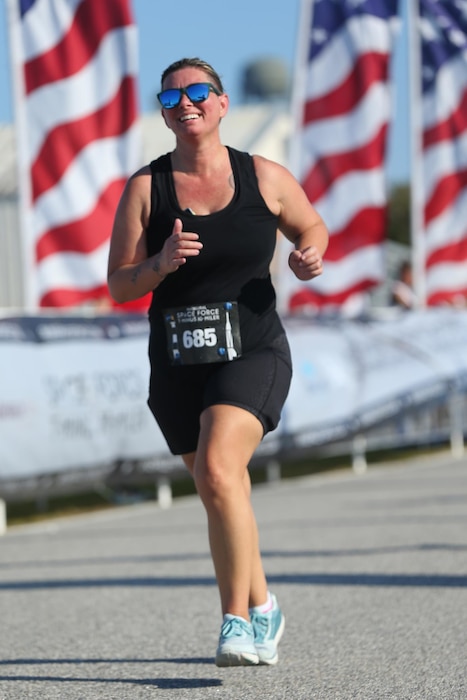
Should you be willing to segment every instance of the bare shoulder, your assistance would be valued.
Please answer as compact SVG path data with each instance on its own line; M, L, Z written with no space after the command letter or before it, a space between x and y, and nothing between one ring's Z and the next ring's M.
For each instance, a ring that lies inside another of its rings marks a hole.
M304 193L299 183L288 169L279 163L254 154L253 158L255 170L258 180L260 191L268 206L275 214L280 214L289 201L300 199L305 197Z
M277 162L258 155L254 155L253 160L256 174L261 188L266 187L273 192L280 198L283 193L291 188L300 188L299 184L291 172L284 166Z
M254 166L260 191L266 203L271 211L278 216L281 213L284 194L292 188L298 185L291 173L283 166L277 162L258 155L253 155Z
M138 170L130 176L126 184L125 189L133 193L142 193L146 192L150 190L151 180L151 171L149 165L145 165Z
M271 160L259 155L254 155L252 156L256 173L259 180L274 180L278 178L292 178L291 174L287 169L287 168L275 161Z
M137 170L134 174L130 176L126 183L121 196L117 212L117 216L125 216L129 214L134 215L139 213L144 220L147 217L150 209L151 195L151 173L149 164Z
M140 177L149 176L150 178L151 174L151 169L149 164L146 164L139 169L132 175L130 179L136 179Z

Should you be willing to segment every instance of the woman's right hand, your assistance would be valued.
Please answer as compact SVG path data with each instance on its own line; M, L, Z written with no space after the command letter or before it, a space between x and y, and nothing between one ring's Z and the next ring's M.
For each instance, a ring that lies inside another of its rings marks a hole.
M180 218L176 218L174 224L172 233L166 240L161 251L155 257L156 266L154 268L162 278L176 271L179 267L187 262L187 258L197 256L200 252L203 246L199 239L199 235L193 232L183 231L183 224Z

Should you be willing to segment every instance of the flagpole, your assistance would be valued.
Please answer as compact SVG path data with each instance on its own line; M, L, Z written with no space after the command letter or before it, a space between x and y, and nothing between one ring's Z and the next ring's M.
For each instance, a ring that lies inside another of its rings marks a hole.
M291 102L292 122L292 137L290 141L289 158L289 168L298 180L301 174L299 171L300 157L301 134L303 127L303 107L305 103L306 91L306 85L308 62L308 53L310 50L311 42L310 37L313 15L314 0L301 0L301 4L299 14L299 21L297 29L297 44L296 48L292 92Z
M421 40L419 28L419 0L406 0L408 34L409 80L409 108L410 130L410 162L411 184L410 191L411 213L410 223L411 239L411 254L413 277L413 283L417 308L425 308L426 304L426 256L424 216L423 149L422 136L422 86L421 63Z
M8 29L11 70L11 80L13 96L15 139L17 158L18 188L18 208L19 212L21 267L22 277L21 282L23 306L30 311L37 310L37 299L33 291L34 287L33 282L36 278L36 273L34 259L34 249L31 238L31 192L26 140L27 136L27 130L24 100L24 80L22 71L21 40L21 23L19 11L19 0L7 0L8 16Z
M303 126L303 106L305 102L308 59L307 53L310 48L310 35L314 0L299 0L298 22L296 32L297 40L295 52L290 106L291 120L290 138L288 153L288 167L294 176L300 181L300 150L301 134ZM287 315L287 283L286 276L293 274L288 267L288 256L291 245L282 234L278 240L276 254L277 262L277 273L275 281L277 300L277 307L280 314Z

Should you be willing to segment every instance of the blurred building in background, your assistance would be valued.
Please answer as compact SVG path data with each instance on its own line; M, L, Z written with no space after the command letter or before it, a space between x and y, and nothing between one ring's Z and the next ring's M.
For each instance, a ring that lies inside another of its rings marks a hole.
M288 161L288 147L291 124L289 109L289 82L286 69L282 62L272 58L255 62L245 67L243 81L244 105L232 107L222 127L222 135L225 142L239 149L260 154L286 165ZM23 263L22 237L20 229L17 154L14 126L9 124L0 125L0 150L2 157L0 164L0 308L22 311L25 306L23 276L25 267ZM165 125L158 109L152 113L141 116L143 143L141 165L174 148L174 136Z
M223 142L241 150L262 155L290 167L290 144L293 126L293 120L290 107L290 80L285 66L279 59L265 57L246 66L243 73L243 104L231 107L221 127ZM14 125L0 125L0 146L2 157L0 164L0 309L21 311L25 308L20 221L18 206L18 182ZM151 113L143 114L141 120L143 143L141 165L173 149L175 141L172 133L166 126L158 109ZM406 251L403 246L388 243L387 261L388 267L388 277L392 277ZM385 305L388 295L388 283L383 284L374 294L374 302L379 305ZM273 265L273 274L277 273Z

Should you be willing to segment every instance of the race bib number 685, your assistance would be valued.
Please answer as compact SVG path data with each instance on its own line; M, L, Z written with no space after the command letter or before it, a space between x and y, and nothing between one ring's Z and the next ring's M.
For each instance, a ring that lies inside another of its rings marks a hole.
M237 302L222 302L188 307L178 307L164 310L164 315L167 337L167 347L172 364L179 364L183 365L232 361L241 355L241 341Z

